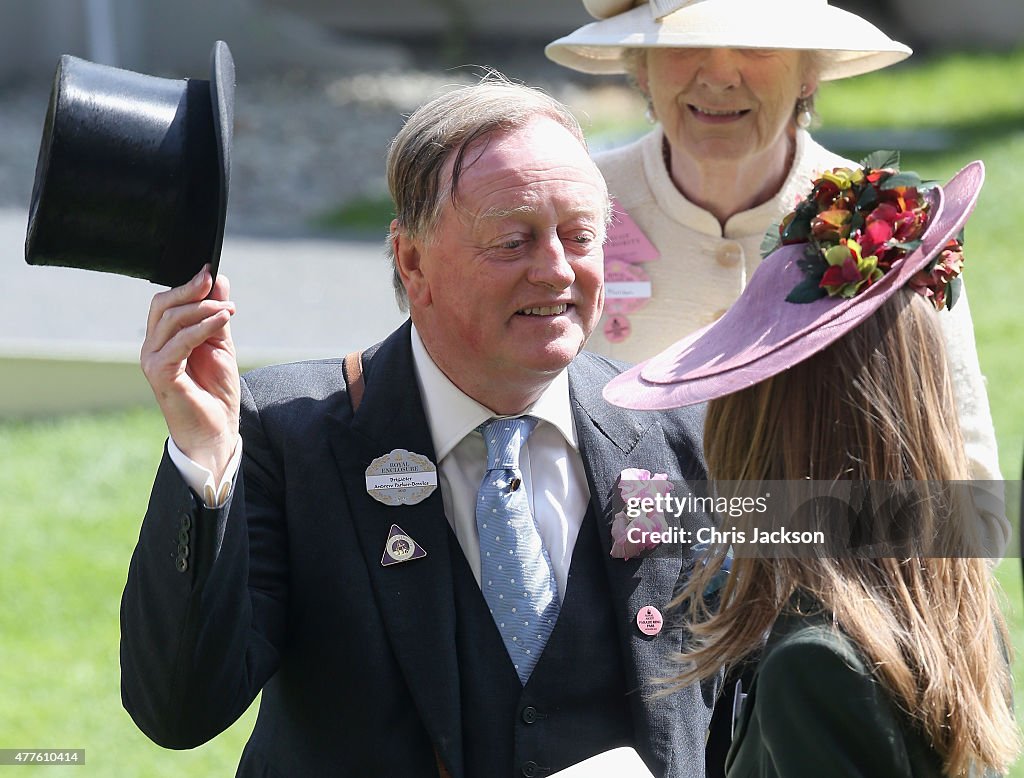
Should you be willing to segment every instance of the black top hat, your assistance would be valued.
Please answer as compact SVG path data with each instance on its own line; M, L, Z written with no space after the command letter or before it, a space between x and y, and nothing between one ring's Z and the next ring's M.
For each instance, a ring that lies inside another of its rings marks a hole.
M29 264L74 267L138 277L170 287L185 283L209 262L216 277L221 251L227 205L233 125L234 65L227 44L217 41L211 55L211 80L157 78L64 55L58 64L43 132L30 208L25 257Z

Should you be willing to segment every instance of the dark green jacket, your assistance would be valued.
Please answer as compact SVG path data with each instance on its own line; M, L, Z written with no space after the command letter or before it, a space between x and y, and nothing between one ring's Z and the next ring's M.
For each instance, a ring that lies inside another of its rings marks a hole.
M826 616L783 615L773 627L736 724L735 736L725 764L728 778L855 778L898 778L942 775L940 758L873 676L853 642L829 624Z

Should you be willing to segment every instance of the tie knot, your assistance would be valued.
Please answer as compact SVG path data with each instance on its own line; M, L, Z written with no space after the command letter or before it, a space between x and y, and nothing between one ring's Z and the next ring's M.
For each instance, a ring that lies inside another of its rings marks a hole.
M492 419L482 425L481 430L487 447L488 463L488 470L499 469L519 469L520 450L537 424L537 418L525 416L512 418L498 418Z

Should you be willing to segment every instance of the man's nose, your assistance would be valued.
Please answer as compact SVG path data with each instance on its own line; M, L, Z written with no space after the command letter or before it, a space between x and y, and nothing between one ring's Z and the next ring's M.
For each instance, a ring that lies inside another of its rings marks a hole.
M566 289L575 281L575 273L564 246L559 236L553 235L543 240L537 242L537 250L528 275L529 280L533 283L544 285L559 291Z

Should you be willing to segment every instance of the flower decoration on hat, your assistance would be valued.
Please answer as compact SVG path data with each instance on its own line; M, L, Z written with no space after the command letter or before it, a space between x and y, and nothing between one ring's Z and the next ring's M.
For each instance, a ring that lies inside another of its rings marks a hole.
M909 253L921 245L921 238L929 222L932 204L928 192L936 184L923 182L915 172L899 172L899 156L894 152L879 151L869 156L856 169L837 168L814 179L810 194L770 232L762 248L764 256L782 245L806 243L806 249L798 264L805 277L785 298L791 303L808 303L824 297L852 298L866 291ZM959 295L963 265L962 241L958 238L950 241L943 251L912 279L911 286L939 310L952 307Z

